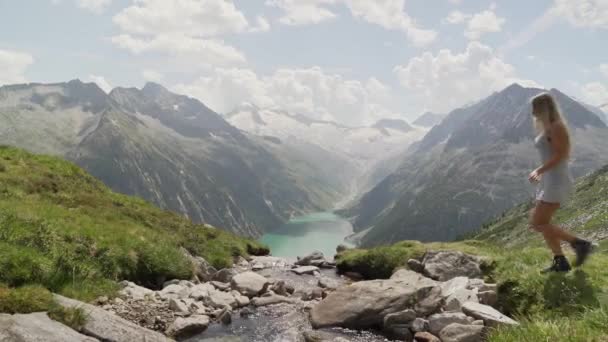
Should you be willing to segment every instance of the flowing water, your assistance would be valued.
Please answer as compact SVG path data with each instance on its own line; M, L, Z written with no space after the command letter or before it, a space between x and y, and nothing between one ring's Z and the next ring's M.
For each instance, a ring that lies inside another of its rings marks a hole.
M346 220L332 213L322 212L294 218L275 232L265 234L260 241L270 247L273 256L288 258L307 255L314 251L318 251L323 252L328 259L332 258L335 253L336 247L341 244L350 245L343 240L353 232L352 225Z

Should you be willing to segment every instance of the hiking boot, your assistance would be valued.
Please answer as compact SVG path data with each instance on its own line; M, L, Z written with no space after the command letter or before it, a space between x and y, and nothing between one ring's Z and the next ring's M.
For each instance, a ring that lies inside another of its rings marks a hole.
M576 256L575 267L578 267L584 264L590 254L593 252L594 246L592 242L580 239L577 239L575 242L571 243L571 247L575 250Z
M568 272L572 269L566 257L564 256L555 256L553 260L553 262L551 266L541 271L541 273L560 272Z

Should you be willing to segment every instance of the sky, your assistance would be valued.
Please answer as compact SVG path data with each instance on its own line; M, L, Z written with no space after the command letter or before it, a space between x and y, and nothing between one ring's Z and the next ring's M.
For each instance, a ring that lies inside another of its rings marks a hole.
M30 82L62 82L77 78L96 83L108 93L113 87L141 87L148 81L158 82L173 91L195 97L219 113L228 113L242 103L252 103L264 108L278 108L320 119L354 126L371 124L381 118L400 118L410 121L426 111L444 113L483 98L515 82L528 86L559 89L592 105L608 105L608 0L512 0L494 1L472 0L19 0L0 0L0 85Z

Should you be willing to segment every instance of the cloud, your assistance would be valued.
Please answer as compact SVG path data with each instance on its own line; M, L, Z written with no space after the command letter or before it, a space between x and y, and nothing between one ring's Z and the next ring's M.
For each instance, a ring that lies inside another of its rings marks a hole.
M121 31L118 35L112 36L111 41L117 46L126 49L135 54L150 52L171 56L174 63L182 66L187 64L195 67L226 66L245 63L246 59L243 53L217 37L224 35L245 32L251 28L243 13L239 11L231 0L178 0L174 1L156 0L136 0L133 5L124 9L113 17L113 21ZM269 26L265 19L259 17L255 30L268 30Z
M338 16L325 6L336 3L336 0L268 0L264 3L268 6L278 8L283 11L283 15L279 20L282 24L295 26L302 25L316 24L336 18Z
M608 0L555 0L554 6L556 14L566 19L571 24L576 27L608 29Z
M105 8L111 4L112 0L75 0L79 8L85 9L97 14L102 13L105 9Z
M408 89L416 105L431 111L440 112L446 112L470 102L478 100L488 95L492 92L503 88L514 82L527 86L539 86L535 82L518 78L514 67L499 58L493 49L478 42L470 42L464 52L455 53L448 49L441 50L434 56L430 51L409 60L407 64L398 66L394 69L402 86Z
M93 75L89 75L88 80L97 84L104 92L109 93L112 89L113 88L109 83L103 76Z
M488 10L485 10L479 13L473 14L464 13L458 10L451 11L443 21L444 23L451 24L459 24L466 23L467 27L464 34L469 40L479 40L482 35L486 33L500 32L506 20L503 18L497 16L495 12L495 4L492 4Z
M600 72L606 77L608 78L608 64L601 64L599 67Z
M462 0L448 0L448 2L452 4L457 5L462 3Z
M249 32L255 33L260 32L266 32L270 30L271 26L267 19L266 18L262 16L258 16L256 19L256 26L249 29Z
M409 15L405 12L405 0L379 0L375 1L361 0L267 0L265 4L281 9L284 13L280 20L281 23L289 25L303 25L316 24L336 18L337 14L332 11L332 6L338 5L342 5L347 7L353 17L372 24L378 25L386 29L391 30L403 31L406 35L409 41L418 46L425 45L434 41L437 35L436 31L424 29L420 28Z
M581 93L583 101L595 106L602 106L608 104L608 88L603 84L599 82L593 82L585 84L581 87Z
M8 84L23 83L27 82L26 78L24 74L27 68L34 62L34 58L30 54L18 51L4 50L0 49L0 71L0 85Z
M142 77L143 77L145 81L149 81L153 82L160 83L164 77L162 73L152 70L147 69L142 71Z
M315 119L328 120L354 125L371 123L382 117L396 116L395 112L390 109L393 96L391 88L373 77L365 82L345 78L340 75L328 73L319 67L301 69L279 69L270 75L261 77L251 70L235 68L225 69L219 68L209 75L198 79L190 84L178 84L171 88L177 92L184 93L197 98L216 111L225 113L230 111L243 102L250 102L262 107L275 107L303 114Z

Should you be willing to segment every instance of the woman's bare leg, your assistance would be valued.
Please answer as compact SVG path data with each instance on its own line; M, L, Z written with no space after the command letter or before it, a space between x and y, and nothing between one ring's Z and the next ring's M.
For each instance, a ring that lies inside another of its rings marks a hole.
M544 239L554 255L564 255L561 246L561 241L573 242L577 239L557 226L550 224L554 212L559 208L559 204L548 203L539 201L531 214L530 222L533 229L543 234Z

